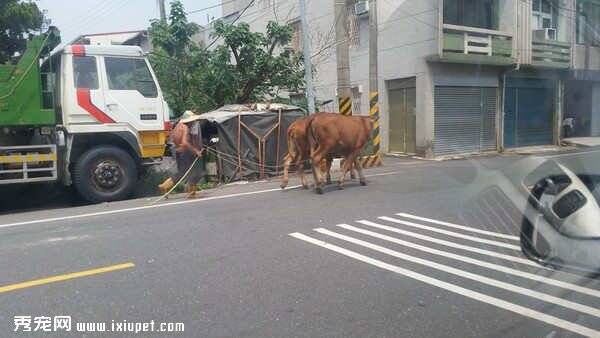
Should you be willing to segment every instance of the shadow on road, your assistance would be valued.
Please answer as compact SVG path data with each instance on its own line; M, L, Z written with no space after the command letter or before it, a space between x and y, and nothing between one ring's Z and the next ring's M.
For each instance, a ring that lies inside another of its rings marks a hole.
M0 195L0 215L43 209L49 209L65 207L86 205L88 203L81 199L72 188L68 188L53 184L30 184L26 185L15 185L3 186Z

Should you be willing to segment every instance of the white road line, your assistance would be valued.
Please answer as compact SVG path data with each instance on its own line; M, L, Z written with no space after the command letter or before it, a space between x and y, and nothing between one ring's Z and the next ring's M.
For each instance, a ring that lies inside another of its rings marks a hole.
M529 308L497 298L469 289L437 279L375 259L341 247L298 233L293 233L289 235L295 238L327 249L357 260L422 282L460 295L510 311L514 313L540 321L584 336L596 337L600 337L600 331L596 330Z
M515 245L497 241L485 239L468 235L462 234L433 227L415 223L406 221L384 216L377 218L395 223L400 224L406 225L412 227L439 233L458 238L466 239L472 241L491 245L505 248L517 251L521 251L520 246Z
M344 224L338 224L337 226L348 230L360 233L414 249L440 256L464 262L508 274L562 288L588 295L600 298L600 290L591 289L571 283L558 280L511 268L500 265L479 260L445 251L435 249L409 242L385 235Z
M479 229L478 228L470 227L448 222L422 217L405 213L397 213L396 215L406 218L408 218L446 226L449 227L477 233L483 234L500 238L508 239L518 241L521 239L517 236Z
M75 215L65 216L43 219L4 224L0 224L0 228L5 228L23 225L37 224L42 223L60 221L108 215L124 213L134 211L159 208L170 206L204 202L223 199L253 195L267 193L277 191L281 191L281 188L271 189L240 193L209 197L204 198L173 202L151 205L121 209ZM288 187L287 189L295 189L301 187L301 185Z
M231 194L219 196L208 197L200 199L173 202L135 207L98 212L75 215L57 217L35 220L10 223L4 224L0 224L0 229L24 225L38 224L43 223L61 221L85 218L123 213L164 207L176 205L207 202L209 201L246 196L281 191L280 187L271 189ZM387 176L402 173L402 171L394 171L392 172L385 172L376 174L366 175L364 176L366 177ZM287 187L286 190L296 189L301 187L301 185Z
M478 248L452 242L404 230L365 220L359 220L355 222L365 225L385 230L396 233L415 238L449 247L455 248L488 256L501 259L534 267L551 271L553 271L552 269L542 266L528 259L500 253L493 251Z
M554 296L512 284L504 282L460 269L455 268L428 260L405 254L368 242L321 228L313 229L320 233L356 244L407 261L442 271L461 277L509 291L523 295L557 305L589 315L600 317L600 309L567 300Z

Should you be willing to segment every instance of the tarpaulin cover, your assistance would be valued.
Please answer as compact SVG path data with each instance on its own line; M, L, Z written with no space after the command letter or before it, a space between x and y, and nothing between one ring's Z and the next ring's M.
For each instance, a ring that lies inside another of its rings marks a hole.
M261 177L261 171L267 176L271 176L281 172L284 157L287 153L287 144L286 135L288 127L297 119L306 116L306 112L299 107L277 104L258 104L251 107L244 105L233 105L225 106L214 111L202 114L201 117L213 125L218 133L219 142L216 146L218 151L228 155L221 155L222 165L220 174L229 180L238 179L253 179ZM238 161L238 156L241 157L241 167ZM262 171L260 164L264 165Z

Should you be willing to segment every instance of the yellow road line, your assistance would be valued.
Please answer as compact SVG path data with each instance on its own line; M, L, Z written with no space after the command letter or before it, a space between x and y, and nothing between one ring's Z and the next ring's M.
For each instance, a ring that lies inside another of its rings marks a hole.
M132 268L136 265L130 261L126 263L109 266L88 270L43 278L14 284L7 285L0 287L0 293L3 293L17 290L27 288L63 281L78 278L120 270L125 269Z

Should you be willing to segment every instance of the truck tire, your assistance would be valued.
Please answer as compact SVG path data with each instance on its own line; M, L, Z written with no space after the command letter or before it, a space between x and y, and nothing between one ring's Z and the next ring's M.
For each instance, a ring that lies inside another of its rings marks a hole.
M86 151L76 162L73 175L75 187L81 196L88 201L95 203L113 201L125 199L131 195L134 189L137 179L137 170L135 162L131 156L125 151L119 148L112 146L99 146Z

